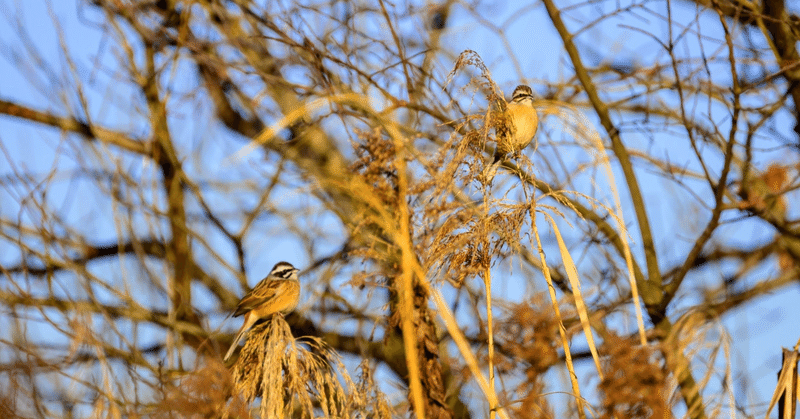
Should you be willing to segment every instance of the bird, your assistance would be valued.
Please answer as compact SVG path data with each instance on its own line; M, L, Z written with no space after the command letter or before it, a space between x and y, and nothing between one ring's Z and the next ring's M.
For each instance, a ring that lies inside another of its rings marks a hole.
M298 269L288 262L280 261L272 268L271 272L241 299L232 315L236 318L244 314L244 322L233 341L223 360L227 362L234 352L245 334L257 321L277 313L284 314L292 311L298 305L300 294L300 284L297 273Z
M510 153L518 153L530 144L538 129L538 116L535 108L531 88L526 85L519 85L514 90L511 101L506 104L506 112L500 116L495 128L497 135L496 140L497 144L494 157L493 165L499 162Z

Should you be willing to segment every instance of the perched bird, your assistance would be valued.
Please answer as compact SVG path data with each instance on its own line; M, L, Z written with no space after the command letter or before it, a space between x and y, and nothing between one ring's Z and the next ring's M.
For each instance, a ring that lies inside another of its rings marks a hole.
M300 293L300 285L297 274L299 270L287 262L279 262L273 267L272 271L241 299L233 315L235 318L244 314L244 321L225 356L224 361L228 360L232 355L247 331L259 320L276 313L284 314L293 310L298 304Z
M538 116L535 108L531 88L526 85L519 85L514 90L511 101L507 103L505 113L499 117L495 126L497 146L495 152L493 165L499 162L510 153L518 153L530 144L538 128Z

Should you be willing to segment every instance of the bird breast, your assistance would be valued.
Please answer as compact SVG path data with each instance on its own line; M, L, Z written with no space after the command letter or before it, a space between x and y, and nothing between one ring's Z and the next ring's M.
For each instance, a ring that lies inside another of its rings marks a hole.
M536 133L538 126L538 116L536 110L530 106L512 103L508 105L509 113L513 116L512 120L513 126L512 133L513 131L514 142L519 146L526 146L532 139Z

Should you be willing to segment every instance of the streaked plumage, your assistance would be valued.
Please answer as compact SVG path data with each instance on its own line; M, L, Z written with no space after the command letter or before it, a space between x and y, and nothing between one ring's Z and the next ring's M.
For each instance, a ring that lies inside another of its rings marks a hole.
M234 318L244 314L244 322L224 358L226 362L235 351L246 332L259 320L276 313L287 313L293 310L299 302L300 286L297 274L298 270L287 262L279 262L273 268L269 275L262 280L242 298L233 314Z
M518 153L530 144L538 129L538 115L534 106L534 101L531 88L526 85L519 85L515 89L510 102L506 104L507 111L496 127L497 138L496 136L497 145L493 162L497 163L511 153Z

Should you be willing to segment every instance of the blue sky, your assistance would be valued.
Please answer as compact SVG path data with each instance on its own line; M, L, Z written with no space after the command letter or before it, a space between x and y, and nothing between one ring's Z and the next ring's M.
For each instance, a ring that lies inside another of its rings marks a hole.
M0 0L0 75L0 99L16 101L41 110L62 110L65 104L74 110L81 99L75 94L64 95L78 79L84 84L92 120L138 136L145 136L141 115L130 111L132 90L123 82L114 81L121 75L114 56L98 25L101 17L69 0L52 2ZM441 43L453 56L441 56L434 70L443 81L458 53L469 48L480 55L507 96L518 83L529 83L538 94L545 94L549 83L566 80L572 73L561 43L539 2L522 8L522 13L501 1L493 6L481 6L475 14L456 6ZM789 287L725 316L721 324L726 332L719 339L729 340L734 379L747 379L747 394L735 393L739 404L750 405L768 403L780 363L780 347L792 347L800 336L797 320L800 316L800 286ZM31 126L0 115L0 141L4 155L0 160L0 176L6 176L13 168L42 174L57 171L49 199L67 210L70 218L84 222L83 226L105 240L113 240L116 235L113 215L97 217L97 209L111 205L102 196L92 195L93 203L72 197L86 186L80 178L69 176L84 157L67 147L58 131ZM244 179L261 169L266 179L273 169L269 164L255 170L254 165L274 161L254 151L242 164L228 164L243 142L207 141L225 130L211 122L209 102L191 100L192 81L181 79L184 70L179 65L171 82L175 98L174 131L180 145L188 150L202 143L202 159L189 157L185 167L202 179ZM610 61L648 64L665 61L665 52L639 30L646 30L662 41L668 38L668 25L656 15L639 12L612 17L581 34L576 40L590 66ZM703 220L691 219L697 204L689 193L638 165L638 173L664 267L681 260ZM251 236L246 246L259 256L246 261L251 286L279 260L292 260L302 268L309 262L296 257L307 254L299 238L283 231L281 223L264 222L259 236ZM664 132L654 138L637 135L632 126L623 138L627 146L678 162L692 158L681 132ZM767 241L774 233L758 221L721 229L721 237L740 243ZM325 238L312 253L323 255L335 251L335 236L343 234L329 214L310 218L310 227ZM709 12L695 20L695 8L684 3L672 3L674 20L719 34L719 20ZM717 267L698 271L687 281L683 294L687 302L695 302L707 280L726 274ZM287 188L278 191L286 205L282 210L313 215L316 204L311 199ZM568 162L589 160L580 150L559 148L540 135L539 159L558 154ZM508 280L497 286L498 295L514 301L528 285L525 278L508 274ZM684 35L679 46L690 55L714 55L714 44ZM107 161L107 168L123 167L145 179L157 170L141 160ZM797 155L783 155L786 150L765 148L754 161L761 167L773 161L797 162ZM581 22L567 20L572 29L616 8L617 2L605 2L584 10ZM31 217L14 206L20 200L4 189L0 193L2 215L16 214ZM633 238L638 237L629 198L623 193L624 210ZM609 82L601 94L605 100L627 94L623 87ZM18 254L1 243L0 264L17 263ZM726 109L711 106L707 117L726 127ZM215 195L215 204L234 212L243 202ZM591 185L595 172L588 170L575 182L589 190L603 185ZM776 119L781 134L791 137L791 119L779 115ZM205 301L199 293L195 306L202 310L216 310L215 301ZM766 266L751 275L751 281L775 273L777 268ZM43 62L33 62L24 42L27 36ZM543 126L553 140L559 138L559 127L555 124ZM688 187L709 199L706 186L699 182ZM214 228L207 231L210 244L221 239ZM641 246L634 240L634 254L642 265ZM471 108L477 112L483 104L479 92ZM234 255L227 249L214 248L232 261ZM580 237L564 223L562 233ZM663 94L664 103L675 103L675 98ZM720 70L714 79L723 81L726 74ZM486 27L500 27L504 37ZM458 77L450 89L462 88ZM617 185L623 177L615 165ZM586 116L599 127L593 112ZM159 231L159 225L141 228ZM197 209L197 204L189 201L186 206ZM321 290L312 288L306 298ZM210 262L209 268L225 272ZM621 328L629 330L634 326L631 322ZM225 329L239 327L227 322ZM796 218L798 207L790 207ZM574 346L584 348L578 338ZM596 51L595 60L587 51ZM712 150L705 155L713 160ZM606 200L611 195L599 193Z

